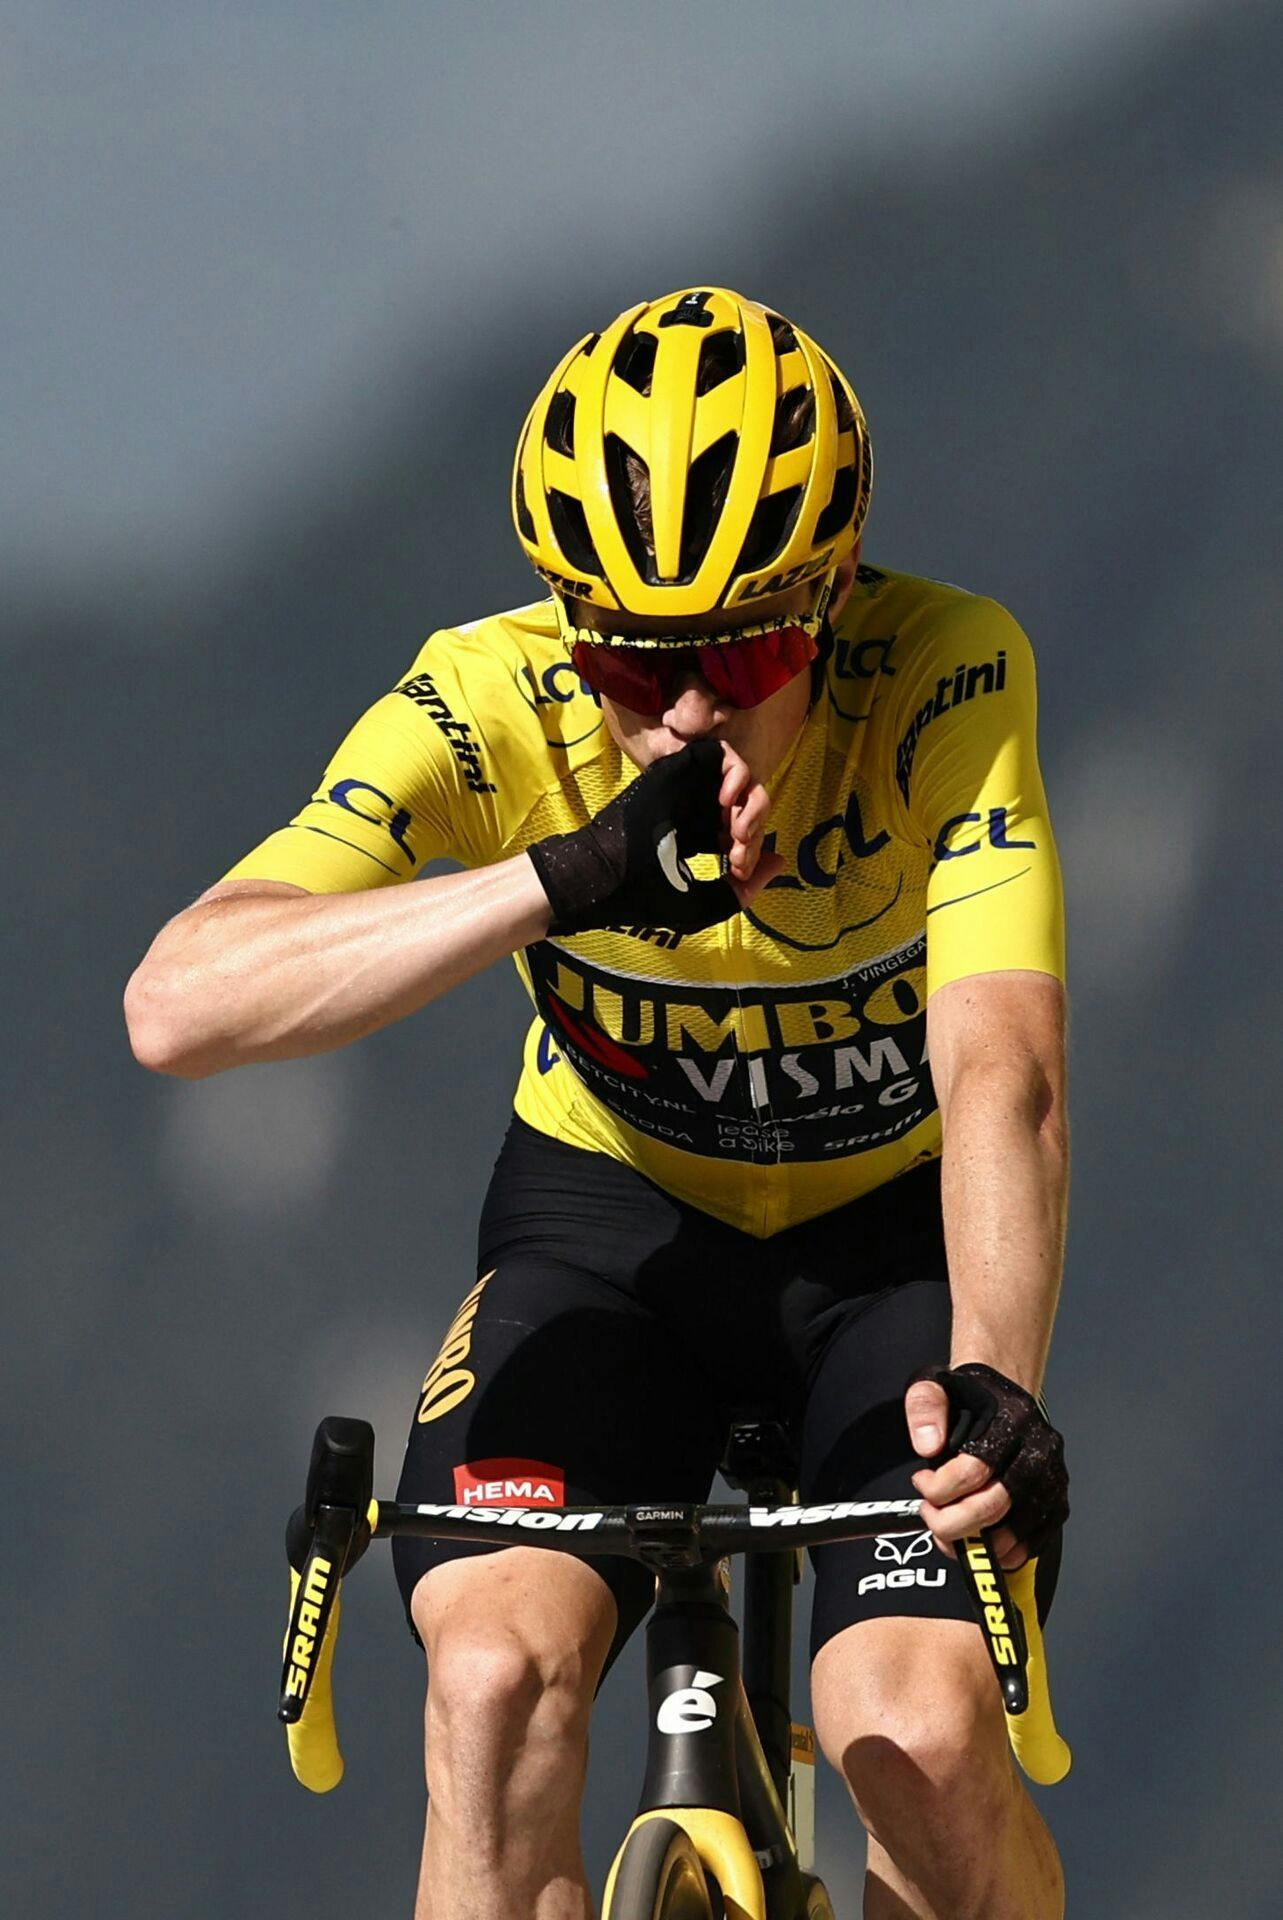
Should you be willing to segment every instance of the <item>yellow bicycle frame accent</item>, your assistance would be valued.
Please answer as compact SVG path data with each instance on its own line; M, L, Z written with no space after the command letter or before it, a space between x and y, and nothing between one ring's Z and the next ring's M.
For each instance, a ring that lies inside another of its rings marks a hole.
M765 1895L761 1873L742 1823L731 1814L700 1808L658 1808L637 1816L629 1830L630 1834L645 1823L659 1818L677 1824L689 1835L704 1866L716 1879L723 1895L726 1920L766 1920ZM621 1846L608 1877L603 1904L603 1920L610 1920L613 1892L623 1850Z

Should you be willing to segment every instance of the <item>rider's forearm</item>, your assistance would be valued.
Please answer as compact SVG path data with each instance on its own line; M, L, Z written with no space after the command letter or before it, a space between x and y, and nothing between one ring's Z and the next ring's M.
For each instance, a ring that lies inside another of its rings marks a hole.
M1062 1089L1053 1088L1034 1061L963 1068L954 1076L944 1114L943 1208L953 1310L950 1364L977 1361L990 1365L1030 1391L1039 1390L1046 1362L1063 1263L1068 1183L1068 1132Z
M524 854L493 866L380 891L315 896L282 891L227 894L197 903L162 929L126 992L126 1017L136 1056L154 1069L195 1079L241 1064L302 1057L335 1049L404 1017L547 931L551 910L530 861Z

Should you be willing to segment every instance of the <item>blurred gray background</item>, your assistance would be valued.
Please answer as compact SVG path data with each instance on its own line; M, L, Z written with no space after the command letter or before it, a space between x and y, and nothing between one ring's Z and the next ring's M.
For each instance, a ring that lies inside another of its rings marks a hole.
M1228 0L870 0L841 4L333 5L327 0L123 0L110 14L65 0L8 0L0 12L3 696L6 840L4 1181L8 1232L5 1904L27 1916L409 1915L421 1822L420 1670L382 1553L352 1583L339 1682L350 1777L327 1802L293 1784L273 1716L284 1587L280 1534L322 1412L373 1418L391 1491L415 1388L471 1272L473 1221L509 1106L526 1006L509 969L349 1053L187 1085L147 1076L129 1057L118 997L154 930L302 801L347 723L401 673L429 629L533 597L506 515L506 473L521 414L558 354L625 304L691 282L731 283L797 317L845 366L868 408L879 464L867 558L961 582L1006 601L1040 651L1044 762L1070 887L1076 1161L1072 1252L1049 1389L1071 1443L1076 1509L1052 1639L1053 1679L1078 1766L1043 1802L1066 1852L1071 1913L1099 1920L1266 1920L1280 1912L1278 1530L1262 1497L1278 1487L1277 886L1280 553L1278 443L1283 381L1283 10ZM610 1680L596 1738L586 1840L597 1883L635 1796L640 1719L633 1657ZM855 1915L863 1844L835 1783L821 1783L820 1858L843 1913Z

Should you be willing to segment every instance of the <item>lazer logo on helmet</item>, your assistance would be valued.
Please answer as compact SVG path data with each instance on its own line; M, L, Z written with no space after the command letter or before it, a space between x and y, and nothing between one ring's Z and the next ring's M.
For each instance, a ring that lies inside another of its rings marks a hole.
M453 1468L455 1500L465 1505L535 1506L539 1505L558 1506L565 1502L564 1470L539 1461L498 1458L466 1463Z
M779 572L746 582L738 597L740 603L750 599L770 597L790 590L830 568L833 562L834 548L829 546L806 562L783 572Z

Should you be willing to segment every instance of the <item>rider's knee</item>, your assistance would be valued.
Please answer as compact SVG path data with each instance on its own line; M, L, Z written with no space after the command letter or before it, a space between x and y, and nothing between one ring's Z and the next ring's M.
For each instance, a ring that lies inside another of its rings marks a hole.
M495 1625L481 1625L443 1636L429 1657L429 1685L434 1707L455 1722L476 1717L529 1720L538 1717L546 1733L572 1727L582 1719L591 1700L591 1685L582 1659L572 1647L533 1646L518 1630Z
M828 1761L844 1776L860 1808L877 1823L879 1814L893 1807L898 1821L907 1816L929 1822L935 1813L954 1818L970 1809L979 1817L996 1817L1012 1793L1012 1778L1000 1698L987 1663L977 1661L971 1648L932 1647L922 1659L906 1644L883 1663L863 1658L855 1635L846 1683L823 1688L816 1715L816 1735Z
M995 1749L988 1717L975 1711L966 1699L951 1698L916 1705L907 1701L885 1716L848 1730L838 1763L859 1805L875 1815L887 1805L925 1819L939 1809L953 1818L970 1807L978 1814L1010 1795L1010 1768L999 1749L1000 1766L993 1765Z
M574 1745L584 1739L596 1678L595 1666L571 1639L533 1632L522 1621L456 1613L424 1636L428 1657L428 1742L453 1749L534 1739Z

